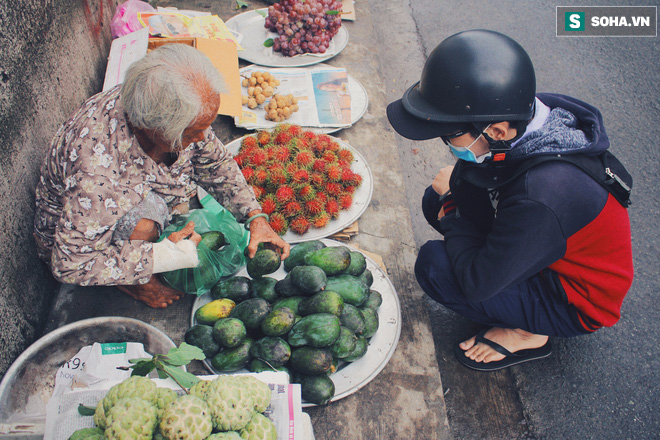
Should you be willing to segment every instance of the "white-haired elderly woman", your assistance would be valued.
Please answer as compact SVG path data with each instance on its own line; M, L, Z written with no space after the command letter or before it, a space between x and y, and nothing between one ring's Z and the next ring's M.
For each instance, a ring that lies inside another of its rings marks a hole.
M46 156L36 194L35 236L40 257L47 263L56 279L64 283L80 285L116 285L120 290L152 307L166 307L183 294L161 283L155 273L196 266L198 237L192 223L160 243L154 243L173 214L187 212L199 185L226 207L240 221L249 221L251 236L248 251L253 256L259 242L271 242L282 250L282 259L289 255L289 245L272 231L240 169L210 127L217 114L225 81L206 56L194 48L179 44L167 44L149 53L129 67L123 84L88 99L58 131Z

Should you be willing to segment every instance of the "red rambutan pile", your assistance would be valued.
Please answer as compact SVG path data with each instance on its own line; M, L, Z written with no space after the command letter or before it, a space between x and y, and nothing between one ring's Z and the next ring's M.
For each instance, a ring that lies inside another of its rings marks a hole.
M242 139L240 151L234 158L247 181L251 184L264 213L268 214L270 226L276 233L283 235L289 230L297 234L304 234L311 228L325 228L332 219L338 218L342 210L348 210L353 205L353 194L362 182L362 177L351 169L351 165L354 161L354 155L351 150L344 148L329 135L315 133L292 124L279 124L271 132L263 130Z

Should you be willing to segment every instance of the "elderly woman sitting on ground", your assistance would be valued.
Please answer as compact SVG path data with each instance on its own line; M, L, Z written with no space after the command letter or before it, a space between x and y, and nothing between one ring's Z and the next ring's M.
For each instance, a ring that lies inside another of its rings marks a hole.
M200 239L192 223L160 243L155 243L172 214L185 213L194 202L198 185L212 195L241 222L261 213L260 206L237 165L210 127L218 112L225 81L206 56L194 48L179 44L169 44L152 51L128 69L124 84L96 95L86 101L58 131L46 156L36 194L35 236L40 257L47 263L56 279L65 283L85 286L100 285L116 285L120 290L152 307L166 307L184 294L165 285L154 274L176 269L194 267L197 263L196 247ZM259 216L249 223L251 237L248 252L253 257L259 242L269 242L282 249L282 259L289 255L289 245L273 232L265 217Z

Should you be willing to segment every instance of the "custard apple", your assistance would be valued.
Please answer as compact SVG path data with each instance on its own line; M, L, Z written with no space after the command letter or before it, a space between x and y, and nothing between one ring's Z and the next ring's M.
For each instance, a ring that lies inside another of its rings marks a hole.
M166 406L161 414L160 431L165 439L170 440L202 440L211 434L213 427L209 407L203 400L198 397L191 395L185 395L178 398Z
M161 410L165 408L168 404L174 401L178 398L178 394L172 389L168 388L157 388L157 397L156 404L157 408Z
M206 440L242 440L238 432L234 431L228 431L226 432L222 432L213 434L209 436Z
M103 430L106 428L106 415L104 407L104 399L101 399L98 403L96 407L95 413L93 417L94 424L98 427Z
M102 429L97 427L93 428L85 428L79 429L72 434L68 440L104 440L104 433Z
M157 425L157 408L149 402L135 397L130 397L121 399L115 403L113 407L106 413L106 428L104 433L107 440L151 440L154 431Z
M204 400L206 397L206 392L208 388L208 385L212 382L209 380L200 380L194 385L190 388L189 393L189 394L194 395Z
M255 405L250 393L245 387L243 382L231 376L217 376L208 386L206 397L206 401L210 408L214 429L221 431L237 431L244 428L250 420L255 410Z
M277 440L277 431L275 426L272 421L265 416L259 413L255 413L252 417L250 421L240 433L241 438L244 440Z
M132 397L138 397L143 400L156 404L157 400L157 386L151 379L140 376L132 376L122 382L110 388L103 400L104 410L105 408L106 416L108 412L116 402L123 398Z
M270 404L272 391L268 385L252 376L244 375L246 376L236 376L236 378L243 382L244 386L252 396L255 404L255 410L262 413L267 409Z

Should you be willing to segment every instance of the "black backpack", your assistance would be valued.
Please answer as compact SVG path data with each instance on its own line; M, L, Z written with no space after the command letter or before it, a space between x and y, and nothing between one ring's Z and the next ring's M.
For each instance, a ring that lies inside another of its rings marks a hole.
M572 164L590 176L608 191L625 208L629 207L631 203L630 196L633 184L633 179L620 161L608 150L598 155L589 156L584 154L554 155L543 155L521 160L510 160L501 166L492 166L492 164L469 164L464 161L458 161L456 167L464 168L453 175L460 175L462 179L480 188L498 188L508 183L534 166L550 161L560 161Z

